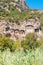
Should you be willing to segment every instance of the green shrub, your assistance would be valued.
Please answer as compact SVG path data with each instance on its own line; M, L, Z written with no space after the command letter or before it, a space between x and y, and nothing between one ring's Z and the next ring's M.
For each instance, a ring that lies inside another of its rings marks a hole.
M24 39L21 43L21 46L25 49L34 49L40 46L40 44L37 40L37 35L33 34L35 33L31 33L27 35L25 39L25 41Z
M0 37L0 50L2 51L8 49L8 48L12 51L13 50L12 47L14 43L12 40L6 37Z
M21 41L18 40L14 42L14 41L7 37L0 37L0 50L3 51L9 49L12 53L12 51L16 51L16 50L21 48Z
M12 48L14 49L12 50L15 50L16 52L16 50L21 48L21 42L22 41L19 40L15 41L15 42Z

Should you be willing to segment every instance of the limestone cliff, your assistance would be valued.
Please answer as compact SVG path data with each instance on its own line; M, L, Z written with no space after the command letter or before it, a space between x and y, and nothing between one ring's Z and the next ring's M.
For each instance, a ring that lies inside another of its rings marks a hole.
M31 19L25 20L22 22L20 22L20 24L13 23L8 21L2 20L0 20L0 36L5 36L10 38L14 40L14 41L17 40L23 40L28 33L36 33L39 37L43 37L43 34L41 30L41 26L38 18L34 19Z

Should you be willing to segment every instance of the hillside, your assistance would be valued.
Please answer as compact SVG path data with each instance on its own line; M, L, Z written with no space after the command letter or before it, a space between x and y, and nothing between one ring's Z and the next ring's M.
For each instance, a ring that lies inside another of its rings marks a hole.
M0 1L0 35L10 36L11 38L15 40L15 38L14 37L16 37L18 40L19 38L21 39L24 38L26 34L28 34L29 33L29 31L32 31L33 32L33 29L35 31L35 28L36 30L39 30L39 33L41 36L43 36L42 31L43 31L43 11L39 11L39 10L32 10L30 9L26 6L25 1L23 0L23 1L16 1L16 0L2 0ZM16 30L16 32L19 33L17 35L15 35L15 31L14 30ZM8 28L10 30L6 31L6 28ZM33 23L33 25L31 25L31 23ZM27 29L28 28L28 31L26 31ZM38 24L38 27L37 27L37 24ZM26 24L28 27L26 27ZM12 31L12 34L11 34L11 31ZM22 27L20 28L20 26ZM31 30L29 30L31 28ZM30 22L30 25L29 22ZM35 21L35 23L34 22ZM3 25L1 26L1 25ZM8 25L6 26L6 25ZM5 26L3 27L3 26ZM21 29L19 30L19 29ZM20 32L20 31L22 31ZM21 32L23 32L21 33ZM12 35L13 34L13 36ZM19 35L19 34L21 34ZM22 35L22 34L24 34ZM21 35L21 37L20 36ZM13 36L15 36L13 37ZM38 19L38 20L37 19ZM25 21L25 22L24 21ZM31 21L31 22L30 21ZM23 23L22 22L23 22ZM27 22L27 23L26 22ZM3 23L4 23L4 24ZM28 24L28 25L27 24ZM40 25L39 25L40 24ZM35 26L36 25L36 26ZM33 26L33 27L32 27ZM35 27L34 26L35 26ZM10 32L9 31L10 31ZM38 31L37 31L38 32ZM40 37L40 36L39 37Z
M33 10L27 7L26 2L25 4L25 0L0 0L0 65L39 65L37 64L42 65L43 65L43 11L41 10L42 11L38 10Z
M40 19L41 24L43 24L42 20L43 21L43 18L42 17L43 17L43 11L39 11L39 10L31 10L31 9L27 8L27 6L24 3L23 4L22 3L20 4L19 2L15 2L15 0L2 0L0 1L0 19L5 19L6 20L12 21L15 22L20 20L20 21L25 19L28 19L28 18L35 18L35 17L39 17ZM23 6L25 6L23 7ZM22 5L21 4L22 4ZM25 8L24 8L25 7Z

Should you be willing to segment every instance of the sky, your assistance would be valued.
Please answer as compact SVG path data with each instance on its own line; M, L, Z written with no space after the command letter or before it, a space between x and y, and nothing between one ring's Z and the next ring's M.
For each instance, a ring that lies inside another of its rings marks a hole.
M26 0L26 3L28 7L32 9L36 9L43 10L43 0Z

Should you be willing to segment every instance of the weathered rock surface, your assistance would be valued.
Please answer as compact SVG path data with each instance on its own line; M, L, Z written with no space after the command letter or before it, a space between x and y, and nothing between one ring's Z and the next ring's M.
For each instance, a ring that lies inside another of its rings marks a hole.
M14 41L19 39L20 40L24 39L27 34L30 33L36 33L39 37L43 37L43 34L41 30L41 26L38 18L34 19L31 19L25 20L22 22L20 22L19 26L18 24L7 21L3 20L0 20L0 35L6 36L9 37L14 40Z
M14 0L16 1L9 1L9 3L5 2L7 3L1 2L0 3L0 9L4 9L9 12L10 12L9 4L10 5L14 5L12 6L16 7L16 9L20 12L23 10L27 9L27 4L26 6L25 0L16 0L18 1Z

